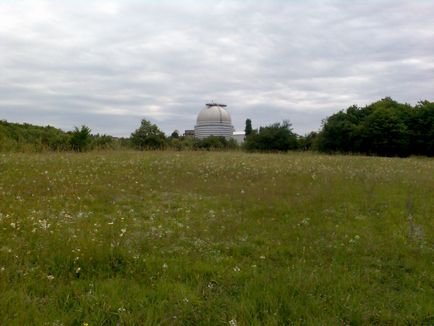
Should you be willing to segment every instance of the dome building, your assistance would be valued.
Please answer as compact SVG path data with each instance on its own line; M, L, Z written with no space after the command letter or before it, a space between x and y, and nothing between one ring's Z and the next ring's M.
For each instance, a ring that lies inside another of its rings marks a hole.
M210 103L198 113L197 121L195 127L195 137L199 139L203 139L212 135L215 136L222 136L229 140L232 137L234 130L229 112L225 109L226 105L222 104Z

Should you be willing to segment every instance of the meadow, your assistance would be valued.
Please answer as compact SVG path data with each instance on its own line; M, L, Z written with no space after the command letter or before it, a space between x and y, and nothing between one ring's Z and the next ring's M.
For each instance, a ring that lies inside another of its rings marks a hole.
M0 154L0 325L352 325L434 325L434 160L426 158L388 158L353 156L333 156L308 153L273 154L251 154L239 152L154 152L115 151L82 153Z

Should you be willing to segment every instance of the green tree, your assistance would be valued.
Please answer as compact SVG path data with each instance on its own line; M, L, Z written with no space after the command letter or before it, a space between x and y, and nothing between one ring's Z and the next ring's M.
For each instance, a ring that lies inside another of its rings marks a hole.
M74 130L71 134L70 142L72 150L82 152L87 150L91 140L91 130L88 126L82 125L80 129L77 127L74 128Z
M385 108L379 108L367 117L362 126L361 133L362 143L366 153L384 156L396 156L394 155L404 156L408 155L409 137L408 128L396 113L389 109Z
M143 119L139 128L134 131L131 135L131 139L132 143L137 149L146 150L150 149L152 150L159 149L163 149L166 144L166 139L164 134L156 125L145 119Z
M354 148L354 138L357 128L357 124L352 117L345 112L341 111L331 116L324 121L321 133L319 134L318 143L319 149L326 152L333 152L337 151L344 152L351 152Z

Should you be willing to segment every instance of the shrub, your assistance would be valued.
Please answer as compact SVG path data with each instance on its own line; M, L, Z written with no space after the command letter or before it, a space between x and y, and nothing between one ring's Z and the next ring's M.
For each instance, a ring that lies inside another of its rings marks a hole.
M70 142L72 150L82 152L87 150L90 143L91 137L91 129L84 125L82 125L80 129L77 126L71 134Z

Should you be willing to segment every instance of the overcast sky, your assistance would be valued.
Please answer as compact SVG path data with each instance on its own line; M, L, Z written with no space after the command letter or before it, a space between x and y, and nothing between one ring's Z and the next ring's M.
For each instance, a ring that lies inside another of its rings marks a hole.
M94 133L105 133L117 136L127 136L138 127L142 118L148 118L168 134L175 130L193 129L197 113L210 100L227 104L236 130L243 130L246 118L252 119L254 127L288 119L293 123L294 130L300 134L319 129L322 119L353 104L364 105L387 96L399 101L414 104L423 99L434 100L434 1L217 1L8 1L0 0L0 119L54 126L70 131L75 125L87 124Z

